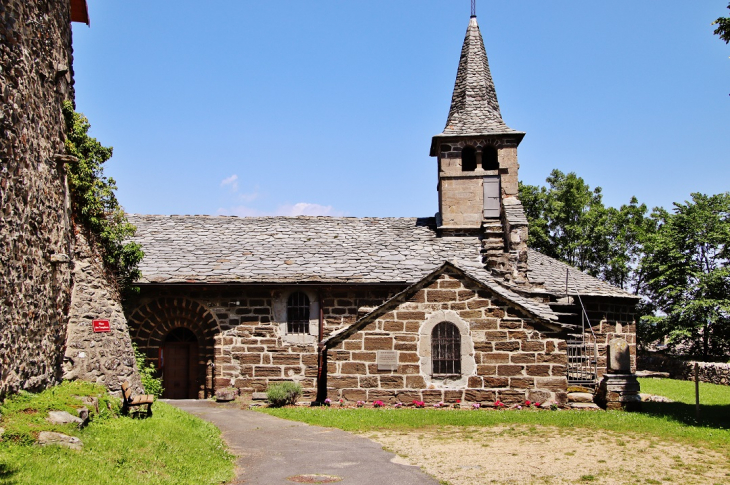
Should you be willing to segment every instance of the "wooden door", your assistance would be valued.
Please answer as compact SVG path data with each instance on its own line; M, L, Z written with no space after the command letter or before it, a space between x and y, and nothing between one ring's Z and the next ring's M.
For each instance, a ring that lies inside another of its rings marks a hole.
M164 390L163 397L170 399L179 399L198 398L194 395L195 383L195 377L194 368L197 361L197 344L190 342L168 342L164 344L163 355L164 362L163 373L163 384Z
M484 215L485 218L496 218L500 217L501 200L500 187L500 180L498 176L489 176L483 178L484 199L483 203Z

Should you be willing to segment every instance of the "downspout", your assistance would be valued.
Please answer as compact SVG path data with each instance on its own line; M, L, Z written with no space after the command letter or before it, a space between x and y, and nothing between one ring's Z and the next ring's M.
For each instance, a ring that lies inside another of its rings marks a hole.
M318 292L319 308L319 325L318 348L318 363L317 386L317 393L314 405L322 405L327 397L327 350L322 342L323 338L324 324L324 317L321 292Z

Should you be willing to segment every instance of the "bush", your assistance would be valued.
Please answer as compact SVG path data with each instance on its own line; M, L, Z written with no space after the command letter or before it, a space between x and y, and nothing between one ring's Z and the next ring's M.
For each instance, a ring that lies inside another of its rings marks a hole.
M271 406L275 407L279 407L287 405L292 405L296 404L298 397L301 395L302 389L299 384L292 382L284 382L271 385L267 388L267 399Z
M162 379L154 376L155 372L155 369L153 364L147 362L146 356L138 350L135 344L133 343L135 358L141 380L145 393L154 395L157 398L161 398L163 392Z

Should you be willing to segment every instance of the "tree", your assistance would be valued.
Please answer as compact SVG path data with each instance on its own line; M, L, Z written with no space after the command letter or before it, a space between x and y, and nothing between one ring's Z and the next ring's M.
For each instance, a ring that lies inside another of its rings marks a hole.
M112 155L112 148L104 146L88 134L90 125L86 117L74 111L73 105L69 102L64 102L63 113L67 130L65 144L67 153L77 158L79 162L68 164L68 178L74 218L86 228L92 237L92 242L100 249L106 266L116 277L121 291L129 289L140 275L137 267L144 255L139 244L129 241L137 229L128 221L125 214L115 195L116 184L113 178L104 177L103 165Z
M730 43L730 17L720 17L714 21L711 25L718 25L714 32L714 34L719 36L721 40L725 40L726 44ZM730 2L727 8L730 9Z
M642 279L634 272L641 254L642 240L649 227L646 221L647 208L633 197L629 204L617 209L605 207L602 200L602 189L598 187L592 190L583 180L574 173L565 174L558 170L553 170L547 180L549 187L520 184L520 198L530 225L528 243L530 247L625 289L635 289Z
M662 314L655 317L643 317L653 335L667 335L673 348L681 347L688 354L708 359L726 358L730 352L730 269L728 265L730 254L730 193L709 196L693 192L691 202L675 203L673 213L659 208L652 213L657 225L656 232L649 234L645 242L645 256L642 260L640 266L645 275L647 293Z

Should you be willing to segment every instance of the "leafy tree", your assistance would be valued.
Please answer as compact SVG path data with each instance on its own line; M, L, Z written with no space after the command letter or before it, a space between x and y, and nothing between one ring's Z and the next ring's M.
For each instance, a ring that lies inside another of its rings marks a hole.
M719 36L721 40L725 40L726 44L730 43L730 17L720 17L711 24L719 26L714 30L714 34ZM730 2L727 8L730 9Z
M640 265L646 279L646 291L660 312L660 316L643 318L646 331L655 335L668 335L672 347L682 346L687 353L707 359L726 358L730 352L730 271L728 267L730 234L730 193L709 196L694 192L691 202L675 203L673 213L658 207L652 215L657 225L656 232L648 235L645 244L645 255Z
M530 225L528 244L531 248L567 263L623 289L638 294L645 281L644 275L639 270L639 262L643 255L643 240L653 229L654 223L647 215L648 210L645 204L640 204L634 196L629 203L617 209L603 206L601 187L593 189L574 173L565 174L558 170L553 170L547 179L548 187L520 184L520 196Z
M86 117L76 112L69 101L63 104L63 114L67 130L65 144L67 153L77 158L79 162L68 164L68 178L74 217L92 234L92 242L100 248L106 267L115 274L121 290L129 290L140 274L137 267L144 255L138 243L128 242L137 229L127 221L125 214L115 195L116 183L113 178L104 177L103 165L112 155L112 148L103 146L94 138L88 135L90 125Z

